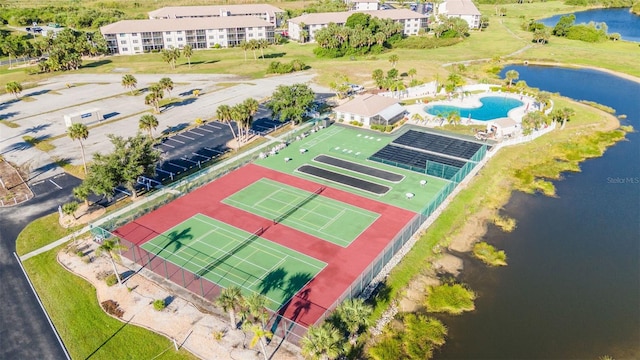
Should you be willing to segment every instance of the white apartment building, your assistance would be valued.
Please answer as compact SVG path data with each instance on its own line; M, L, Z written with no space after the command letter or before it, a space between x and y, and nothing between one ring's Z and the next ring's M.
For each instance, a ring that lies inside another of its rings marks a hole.
M351 10L358 11L365 11L378 10L379 8L379 1L377 0L347 0L347 4L350 8Z
M165 7L152 11L148 13L150 19L169 19L192 18L203 18L233 16L255 16L269 22L278 28L281 24L283 15L285 11L269 4L248 4L246 5L223 5L201 6L185 6Z
M254 16L233 16L233 17L160 19L154 20L124 20L101 27L100 30L107 42L110 53L115 54L136 54L172 48L182 48L188 44L194 49L203 49L215 47L217 43L222 47L233 47L245 41L265 39L272 43L274 39L274 25L269 22Z
M438 10L438 14L442 14L450 18L456 17L464 19L469 25L470 29L480 29L480 23L481 13L471 0L447 0L439 5Z
M302 30L301 25L303 25L308 34L308 41L312 42L315 41L315 32L323 28L327 27L329 23L334 23L341 26L345 24L347 20L355 12L329 12L325 13L312 13L306 14L288 20L288 32L290 39L298 41L300 38L300 34ZM373 17L383 19L390 19L396 22L404 24L404 35L413 35L418 34L419 30L426 28L428 16L406 9L392 9L388 10L356 11L371 15Z

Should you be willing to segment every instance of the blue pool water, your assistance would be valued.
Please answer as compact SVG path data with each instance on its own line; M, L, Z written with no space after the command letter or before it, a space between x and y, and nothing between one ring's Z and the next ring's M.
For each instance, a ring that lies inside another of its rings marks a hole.
M486 121L506 117L509 111L515 108L523 105L523 102L516 99L503 97L490 96L479 99L483 106L472 108L468 108L449 105L436 105L426 106L425 111L429 114L434 115L447 114L453 111L458 112L463 120L470 116L475 120Z

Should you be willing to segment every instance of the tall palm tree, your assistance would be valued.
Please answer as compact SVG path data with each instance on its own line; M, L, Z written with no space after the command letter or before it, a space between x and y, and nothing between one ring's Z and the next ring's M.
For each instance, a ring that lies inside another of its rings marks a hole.
M417 74L417 70L414 68L410 68L412 69L409 69L407 73L413 81L414 78Z
M158 84L162 89L162 90L167 92L169 96L169 98L171 97L170 93L173 88L174 88L174 84L172 80L168 77L162 77L158 83Z
M302 340L301 345L302 354L307 357L316 360L324 360L335 359L343 353L343 340L339 331L329 323L325 323L320 326L310 326L306 335Z
M254 347L258 343L259 343L265 360L268 360L269 358L266 350L267 342L274 334L270 331L265 329L259 324L253 324L245 323L244 329L251 331L254 335L250 343L250 347Z
M391 63L393 68L395 68L399 60L399 56L396 54L391 54L389 58L389 62Z
M238 138L233 127L231 123L233 119L232 116L231 111L231 107L228 105L221 105L217 108L216 112L216 116L219 121L227 124L232 132L233 137L236 141L236 147L235 151L237 151L239 145Z
M254 60L257 60L256 50L258 50L260 46L259 42L255 39L251 39L248 43L249 45L249 49L252 50L254 58Z
M238 126L238 138L240 142L244 141L245 135L244 136L245 129L245 125L248 119L249 115L248 109L244 103L239 103L231 108L231 116L233 120L235 120Z
M253 118L258 111L259 109L259 103L256 99L252 98L247 98L243 103L243 104L246 108L246 109L248 116L243 125L245 126L245 134L248 135L248 134L253 122Z
M268 314L266 310L267 302L267 298L263 295L259 293L253 293L244 299L244 304L247 308L249 313L253 318L254 322L257 319L262 327L266 326L266 321L268 317Z
M122 80L122 85L125 89L129 89L132 95L134 94L133 91L137 86L137 80L133 75L129 74L125 75L123 75Z
M117 269L115 262L120 260L120 251L125 251L128 249L119 243L119 238L114 238L110 239L103 240L102 244L96 249L96 255L101 256L102 254L106 254L110 260L112 264L114 272L117 278L119 284L122 285L122 281Z
M261 53L261 59L264 59L264 49L265 49L269 48L270 44L268 40L266 39L259 39L258 42L258 48L260 49Z
M460 124L461 120L461 117L459 112L457 111L452 111L447 114L447 122L452 125L456 125Z
M545 91L541 91L537 94L536 99L540 106L540 110L543 111L551 98L551 93Z
M356 342L359 331L364 327L370 325L369 317L373 310L371 306L364 303L364 300L360 299L349 299L336 308L334 313L338 320L343 323L348 333L349 340L353 345Z
M67 130L68 136L73 140L78 140L81 150L82 159L83 161L84 173L87 174L87 169L83 144L83 140L87 140L89 133L87 126L81 123L73 123Z
M228 312L232 329L237 329L238 323L236 317L236 311L242 301L242 296L240 288L236 286L230 286L222 291L219 297L215 301L217 305L221 307L224 311Z
M248 60L247 59L247 52L249 49L249 44L246 40L242 40L239 45L239 46L244 52L244 61Z
M191 68L191 65L190 60L193 55L193 49L191 45L188 44L184 46L182 50L183 55L187 58L189 68Z
M152 106L155 113L159 113L159 105L160 101L163 97L164 91L162 87L158 84L153 84L148 87L149 93L145 98L145 104Z
M514 80L517 80L519 77L519 73L515 70L508 70L505 75L507 80L508 80L508 87L512 87L511 86Z
M144 131L148 131L150 137L152 138L153 136L152 132L157 128L159 124L158 120L154 115L150 114L144 114L139 120L139 129Z
M12 82L8 82L5 86L5 88L7 92L13 94L18 100L18 95L22 92L23 88L21 84L15 81L10 81Z
M299 29L299 41L302 43L304 43L308 34L308 32L306 29L306 24L303 22L302 22L298 25Z

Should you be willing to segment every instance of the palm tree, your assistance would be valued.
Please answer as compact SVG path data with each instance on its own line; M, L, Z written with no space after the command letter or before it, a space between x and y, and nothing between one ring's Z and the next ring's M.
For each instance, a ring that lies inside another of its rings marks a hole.
M133 91L137 86L137 80L133 75L129 74L125 75L123 75L122 80L122 85L125 89L129 89L132 95L134 94Z
M163 97L164 89L158 84L153 84L148 87L149 93L145 98L145 104L152 106L155 113L159 113L159 105L160 101Z
M190 58L192 57L193 53L193 49L191 45L188 44L184 46L182 50L183 54L187 59L189 68L191 68Z
M412 69L409 69L407 73L413 81L414 78L417 74L417 70L414 68L410 68Z
M109 239L103 240L102 244L96 249L96 255L100 256L105 253L109 258L111 262L116 276L119 284L122 285L122 281L117 269L115 262L120 260L120 252L128 249L119 243L119 238Z
M246 105L243 103L239 103L231 108L231 118L236 121L238 128L238 139L240 142L244 141L244 133L249 116L249 112Z
M238 138L233 127L231 123L233 119L232 116L231 111L231 107L228 105L221 105L217 108L216 112L216 116L220 122L227 123L227 124L232 132L233 137L236 141L236 147L235 151L237 151L239 145Z
M247 119L244 123L245 129L245 134L249 135L248 134L249 130L250 129L253 122L253 118L258 111L259 109L259 102L253 98L247 98L243 103L246 108L248 115Z
M536 99L540 106L540 109L542 112L551 98L551 93L545 91L541 91L537 94Z
M373 310L371 306L364 303L364 300L360 299L349 299L337 307L334 314L345 327L349 334L348 335L349 340L353 345L356 342L359 331L370 324L369 316L370 316Z
M417 122L421 122L424 121L424 117L419 113L415 113L411 116L411 120L413 120Z
M10 81L12 82L8 82L5 86L5 88L7 92L13 94L18 100L18 95L22 92L23 88L21 84L15 81Z
M238 323L236 317L236 310L239 306L242 301L242 296L240 288L236 286L231 286L221 291L220 296L216 300L216 304L222 308L223 310L228 312L232 329L237 329Z
M445 88L447 92L451 92L455 90L457 88L463 85L464 85L465 82L461 75L457 73L453 72L452 71L447 78L447 82L445 86Z
M144 114L139 120L139 129L144 131L148 131L150 137L152 138L153 136L152 132L157 128L159 124L158 120L154 115L150 114Z
M168 77L165 77L161 78L158 84L161 87L163 91L167 91L168 94L170 98L171 97L170 93L173 88L174 88L174 84L172 80Z
M306 335L302 340L301 345L302 354L307 357L316 360L321 360L335 359L343 353L343 348L342 337L339 331L332 325L327 322L320 326L310 326Z
M299 41L302 43L304 43L308 34L308 32L306 29L306 24L303 22L302 22L298 25L299 29Z
M461 120L460 113L456 111L452 111L447 114L447 122L452 125L456 125L460 124Z
M571 121L570 120L575 114L575 110L571 109L573 108L563 107L565 108L555 110L553 116L552 116L554 120L562 122L561 129L564 129L565 126L567 121Z
M244 40L242 40L239 45L242 49L244 52L244 59L246 62L247 58L247 52L250 48L250 46L248 42Z
M259 343L265 360L268 360L269 358L266 350L267 342L274 334L270 331L265 329L259 324L247 324L243 327L247 330L251 331L254 335L250 343L250 347L254 347L258 343Z
M517 80L519 77L519 73L515 70L508 70L505 75L507 80L508 80L508 87L512 87L511 86L514 80Z
M249 49L252 50L254 58L254 60L257 60L256 50L258 50L260 45L259 44L258 40L254 39L251 39L248 43Z
M84 170L84 173L87 174L87 169L83 144L83 140L87 140L89 133L87 126L81 123L74 123L67 129L68 135L72 140L78 140L79 144L80 144Z
M395 68L399 60L399 56L396 54L391 54L389 58L389 62L391 63L393 68Z
M259 293L253 293L244 299L244 305L246 306L249 313L253 318L254 322L257 319L262 327L266 326L266 321L268 317L268 314L266 310L267 302L267 298L263 295Z

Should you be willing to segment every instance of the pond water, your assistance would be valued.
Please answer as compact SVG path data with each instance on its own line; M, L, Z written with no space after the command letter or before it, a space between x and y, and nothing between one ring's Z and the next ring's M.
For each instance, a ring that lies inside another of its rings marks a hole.
M515 193L503 213L518 220L517 228L508 235L491 226L484 240L506 251L509 265L504 268L491 269L466 255L461 279L477 292L476 311L457 317L442 317L449 329L449 338L436 359L594 359L607 354L618 360L640 358L640 188L640 133L627 134L628 139L607 150L603 157L584 161L580 173L565 173L561 181L556 181L557 198ZM527 66L508 66L503 72L513 69L531 86L577 99L591 100L615 108L619 114L629 115L622 123L640 128L640 84L597 71Z
M624 40L636 42L640 42L640 16L631 13L628 8L618 8L614 9L599 9L589 10L573 13L576 17L575 24L588 23L592 21L597 23L606 22L608 29L608 33L619 33ZM545 26L554 27L562 15L568 15L563 14L540 20Z
M515 108L523 105L523 102L513 98L496 96L488 96L478 99L482 104L481 106L473 108L448 105L431 105L426 107L425 110L428 114L435 115L447 114L453 111L457 112L464 119L470 117L475 120L486 121L500 118L507 117L509 111Z

